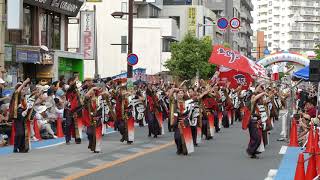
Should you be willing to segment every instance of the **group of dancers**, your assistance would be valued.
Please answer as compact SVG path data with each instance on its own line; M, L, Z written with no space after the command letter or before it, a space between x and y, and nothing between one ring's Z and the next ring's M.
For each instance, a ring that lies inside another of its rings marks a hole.
M186 80L180 84L159 82L160 83L142 83L128 89L126 85L109 80L103 83L94 83L93 79L87 78L82 84L75 78L70 78L67 82L59 81L51 84L50 88L55 97L56 107L63 110L62 117L64 123L66 144L70 144L71 139L74 138L76 144L80 144L83 137L83 132L86 132L89 142L88 149L95 153L101 152L102 135L106 128L113 128L121 133L120 141L130 144L134 143L134 124L148 127L148 136L155 138L164 134L166 120L169 133L174 131L174 138L177 148L177 155L187 155L193 152L202 139L209 140L213 139L215 133L219 132L221 127L228 128L236 121L242 121L242 129L249 129L250 135L250 142L247 149L248 155L252 158L257 158L256 155L264 151L264 146L268 144L268 133L273 127L274 120L278 120L279 110L285 105L284 101L286 97L277 88L263 84L245 89L240 85L236 88L230 88L228 84L220 85L210 82L201 81L194 85ZM26 79L23 83L18 83L12 96L10 104L9 117L13 123L14 139L14 152L28 152L30 147L30 122L34 120L35 102L44 92L39 92L36 87L31 90L29 84L30 80ZM27 103L30 98L34 99L33 103Z

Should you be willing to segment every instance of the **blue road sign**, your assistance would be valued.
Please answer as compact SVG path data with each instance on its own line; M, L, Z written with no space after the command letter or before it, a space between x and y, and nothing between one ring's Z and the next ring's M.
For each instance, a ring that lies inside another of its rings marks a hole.
M138 56L135 54L129 54L127 58L127 61L129 65L133 66L137 64L138 62Z
M227 28L229 24L228 20L225 18L220 18L217 23L218 28L223 30Z

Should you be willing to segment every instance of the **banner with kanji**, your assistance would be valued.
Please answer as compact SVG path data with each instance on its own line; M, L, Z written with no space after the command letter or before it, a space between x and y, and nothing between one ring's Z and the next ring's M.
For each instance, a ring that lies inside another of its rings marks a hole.
M216 45L213 47L213 51L209 60L210 63L229 68L238 71L252 75L254 75L260 77L267 77L265 68L244 56L240 54L240 53L229 48L225 48L225 47L220 45Z

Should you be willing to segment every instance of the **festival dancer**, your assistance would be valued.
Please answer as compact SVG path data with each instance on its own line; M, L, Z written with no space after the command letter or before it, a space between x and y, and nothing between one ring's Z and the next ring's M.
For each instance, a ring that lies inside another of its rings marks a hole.
M83 121L84 123L87 127L87 132L89 141L89 145L88 147L91 151L95 153L99 153L101 151L102 133L102 107L99 107L99 104L97 104L97 100L98 96L102 96L103 94L100 88L96 87L92 87L85 95L83 113Z
M65 107L65 110L64 115L66 119L66 132L65 136L66 144L69 145L70 143L71 137L72 135L75 139L76 144L81 144L82 130L83 126L82 119L82 102L80 94L76 85L76 80L75 78L71 78L68 80L68 84L69 88L67 90L66 95L66 99L67 103Z
M29 138L28 130L27 129L25 116L27 115L27 112L31 107L28 108L24 97L23 90L26 85L31 81L28 77L23 83L18 83L16 86L10 102L9 111L9 117L13 123L13 129L12 133L14 133L14 147L13 151L14 153L21 152L19 153L24 153L28 152L30 147L28 146L30 145Z

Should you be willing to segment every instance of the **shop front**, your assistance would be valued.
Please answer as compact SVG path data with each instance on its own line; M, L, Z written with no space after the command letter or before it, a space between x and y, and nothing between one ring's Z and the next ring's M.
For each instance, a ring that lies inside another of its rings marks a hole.
M53 65L54 55L52 51L46 51L40 47L38 46L16 46L15 52L16 58L15 57L15 62L20 64L20 67L22 67L21 73L22 71L22 73L20 77L24 79L28 77L32 80L32 82L36 83L41 80L45 80L49 82L53 81Z
M66 79L70 79L68 78L73 77L77 76L81 82L84 78L84 64L83 55L78 53L69 52L63 51L55 51L54 54L54 75L53 79L57 81L59 77L63 75L65 78Z

